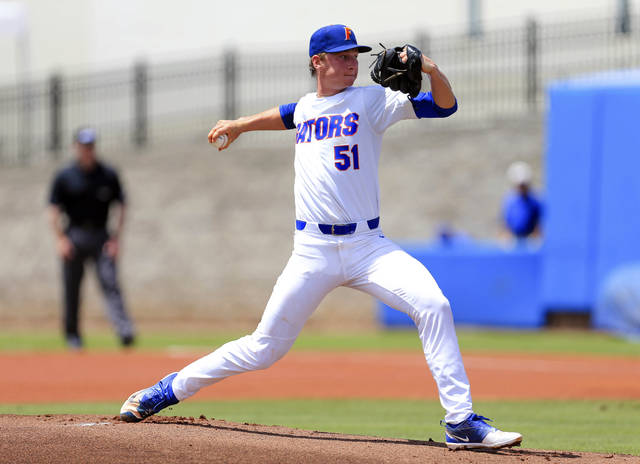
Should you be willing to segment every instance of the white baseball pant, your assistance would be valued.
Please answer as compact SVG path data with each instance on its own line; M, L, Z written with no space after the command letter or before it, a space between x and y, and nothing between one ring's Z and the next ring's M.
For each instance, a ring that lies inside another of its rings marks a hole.
M309 223L305 231L296 231L292 255L276 283L261 320L254 333L225 344L213 352L183 368L173 380L173 392L181 402L202 388L239 373L267 368L285 355L294 343L303 326L324 297L337 286L345 286L366 292L388 305L408 314L415 322L427 362L438 388L440 401L446 412L445 420L450 423L462 422L472 411L470 388L459 349L450 305L426 267L384 236L379 229L372 231L360 224L354 235L340 236L323 235Z

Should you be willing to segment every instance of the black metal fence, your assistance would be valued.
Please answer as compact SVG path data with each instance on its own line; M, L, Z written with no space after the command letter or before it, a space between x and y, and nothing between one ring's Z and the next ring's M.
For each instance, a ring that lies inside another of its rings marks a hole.
M71 76L58 74L17 86L0 88L0 162L6 164L23 163L64 156L71 142L71 134L77 126L88 124L98 127L102 147L107 150L124 150L167 143L201 140L215 121L221 118L232 118L296 100L315 86L307 70L308 57L303 51L262 54L242 54L229 50L222 56L211 56L196 60L159 64L140 62L128 69ZM517 27L498 28L473 35L464 34L431 36L424 31L416 32L411 40L435 60L452 81L461 109L452 120L471 125L495 118L506 118L531 112L538 113L544 109L544 88L551 81L570 76L599 71L640 67L640 15L627 15L623 21L613 16L559 23L542 23L530 18ZM369 56L362 56L360 76L356 85L369 85L368 69ZM380 37L388 45L407 42L406 31L395 37Z

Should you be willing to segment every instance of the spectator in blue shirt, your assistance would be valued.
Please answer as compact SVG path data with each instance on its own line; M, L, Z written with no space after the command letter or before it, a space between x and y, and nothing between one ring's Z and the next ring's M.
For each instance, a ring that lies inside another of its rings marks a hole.
M471 239L466 234L461 231L457 230L448 223L444 222L438 225L436 229L436 243L441 247L445 247L452 248L471 243Z
M502 220L505 228L511 236L519 240L540 236L540 227L542 215L542 202L531 188L532 172L530 167L526 162L519 161L511 164L507 172L507 176L513 188L508 192L503 201L502 208Z

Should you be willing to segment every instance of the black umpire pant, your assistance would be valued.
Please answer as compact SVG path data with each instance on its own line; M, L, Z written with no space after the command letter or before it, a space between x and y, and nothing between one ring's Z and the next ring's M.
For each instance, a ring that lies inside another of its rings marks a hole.
M94 262L96 272L105 300L107 313L115 329L122 341L134 337L134 329L125 307L117 277L117 268L115 260L104 251L104 245L108 238L107 230L75 227L68 228L67 234L74 247L73 254L70 259L63 259L64 299L64 328L67 339L74 337L80 337L79 324L80 288L84 274L85 264L88 260Z

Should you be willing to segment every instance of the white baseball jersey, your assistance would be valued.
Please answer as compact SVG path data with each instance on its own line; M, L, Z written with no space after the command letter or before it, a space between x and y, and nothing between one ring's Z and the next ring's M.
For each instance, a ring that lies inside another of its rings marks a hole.
M296 128L295 164L295 206L297 219L316 223L341 224L368 220L379 216L379 194L378 167L383 133L391 125L401 120L418 118L408 95L378 86L363 87L350 87L334 96L318 97L315 92L303 96L295 106L294 121Z

